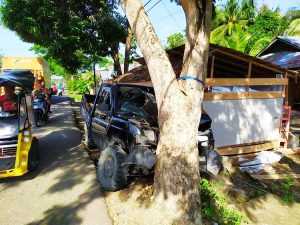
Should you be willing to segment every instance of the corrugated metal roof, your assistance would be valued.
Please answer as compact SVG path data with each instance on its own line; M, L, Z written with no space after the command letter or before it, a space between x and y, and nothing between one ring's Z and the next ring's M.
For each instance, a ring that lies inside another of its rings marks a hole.
M298 36L278 36L277 39L279 39L291 45L292 45L300 50L300 37Z
M270 70L276 70L283 74L286 72L292 76L296 76L297 72L289 70L263 59L251 56L233 49L224 47L214 44L210 43L209 50L209 55L213 55L217 53L220 53L226 55L231 55L228 57L223 57L227 60L232 61L231 57L237 57L241 60L244 61L257 63L258 66L266 67ZM177 54L181 59L183 58L184 50L185 46L183 45L169 50L168 49L167 53L171 58L175 57ZM134 60L144 65L146 65L144 58L138 58Z
M279 66L287 69L291 69L300 68L300 51L298 52L286 52L272 53L259 57L267 61L275 64Z

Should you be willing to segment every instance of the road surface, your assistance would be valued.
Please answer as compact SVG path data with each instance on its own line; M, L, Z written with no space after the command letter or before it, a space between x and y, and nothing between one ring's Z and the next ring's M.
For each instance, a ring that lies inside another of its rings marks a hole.
M81 224L92 225L108 225L112 224L105 203L103 195L100 190L96 180L95 169L81 143L82 134L75 124L72 109L68 100L66 97L54 97L54 104L52 108L53 113L50 115L50 119L44 127L34 129L34 133L38 138L40 142L40 147L41 163L39 169L35 172L22 177L1 179L0 182L0 225L32 225L39 224L56 225L60 224L67 225Z

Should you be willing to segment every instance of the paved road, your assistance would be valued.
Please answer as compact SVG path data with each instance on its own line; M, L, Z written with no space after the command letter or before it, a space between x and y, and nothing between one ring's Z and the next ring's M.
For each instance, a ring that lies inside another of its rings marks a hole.
M107 211L103 196L98 187L96 180L95 169L87 154L84 150L81 141L82 134L75 125L71 107L66 97L54 98L53 112L46 126L34 130L35 135L39 138L40 142L41 158L41 164L38 170L32 174L28 174L22 177L5 179L0 179L0 225L10 225L59 224L67 225L71 224L104 225L112 223Z

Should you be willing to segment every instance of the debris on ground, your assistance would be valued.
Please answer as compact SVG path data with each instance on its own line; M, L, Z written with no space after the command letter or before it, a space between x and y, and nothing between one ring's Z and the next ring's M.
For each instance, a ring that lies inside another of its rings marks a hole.
M280 161L282 159L283 155L281 152L269 151L262 151L252 160L251 160L240 158L240 161L247 161L240 164L239 167L241 170L247 172L251 174L254 174L264 169L267 163L268 164L275 163ZM270 169L270 167L266 167L269 169Z

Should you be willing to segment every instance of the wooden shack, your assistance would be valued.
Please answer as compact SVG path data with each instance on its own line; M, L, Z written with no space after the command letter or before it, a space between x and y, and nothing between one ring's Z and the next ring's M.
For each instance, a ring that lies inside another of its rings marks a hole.
M252 57L232 49L226 48L211 44L210 46L206 85L207 87L204 95L203 108L212 120L212 128L215 140L215 146L222 155L230 155L251 153L279 147L280 141L279 127L282 110L282 106L288 102L286 94L288 90L288 77L296 78L297 73L280 67L271 63L258 58ZM145 62L143 58L136 59L142 65L130 71L115 80L115 82L151 82L148 70ZM181 46L168 51L169 58L178 77L181 71L184 46Z

